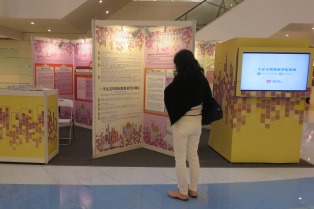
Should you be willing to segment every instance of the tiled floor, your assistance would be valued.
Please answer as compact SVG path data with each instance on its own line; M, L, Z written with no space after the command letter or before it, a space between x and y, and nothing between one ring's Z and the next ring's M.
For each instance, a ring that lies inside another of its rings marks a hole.
M206 209L302 209L314 208L314 168L202 168L199 190L199 197L185 202L169 198L166 194L168 190L176 189L176 180L174 168L148 168L94 167L26 165L0 164L0 209L36 209L55 209L59 208L66 209L86 208L101 209L105 208L116 209L122 209L126 208L133 209L158 209L162 208L177 209Z
M166 194L168 190L176 189L176 177L174 168L146 168L124 167L91 167L35 165L0 163L0 209L105 209L236 209L314 209L314 168L206 168L202 168L199 189L199 196L196 200L191 198L186 202L169 198ZM305 117L305 122L303 131L301 157L314 165L314 135L314 106L308 106Z

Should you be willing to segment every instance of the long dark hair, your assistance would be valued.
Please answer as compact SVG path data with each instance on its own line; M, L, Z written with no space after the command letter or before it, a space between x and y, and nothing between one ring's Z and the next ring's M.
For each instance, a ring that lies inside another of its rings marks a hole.
M193 53L189 50L185 49L183 49L178 52L175 55L173 60L176 68L174 72L174 74L175 76L180 75L191 75L197 72L201 72L204 73L204 69L200 66L198 62L195 58Z

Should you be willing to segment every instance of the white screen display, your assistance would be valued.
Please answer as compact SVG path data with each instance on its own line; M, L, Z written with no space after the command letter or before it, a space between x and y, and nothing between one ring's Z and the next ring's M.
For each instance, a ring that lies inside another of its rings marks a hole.
M242 70L240 86L240 90L257 90L292 91L302 91L306 90L308 78L308 74L310 61L310 53L266 53L244 52L242 58Z

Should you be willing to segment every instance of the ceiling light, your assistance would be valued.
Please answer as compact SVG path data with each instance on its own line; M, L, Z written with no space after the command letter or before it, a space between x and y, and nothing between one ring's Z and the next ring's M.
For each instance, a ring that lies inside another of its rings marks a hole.
M288 34L284 35L287 37L290 35Z
M48 29L48 32L51 32L51 29Z
M314 27L312 27L312 30L314 30Z
M99 0L99 3L102 3L102 0Z
M34 25L35 24L32 20L31 24Z
M106 13L107 15L109 12L109 10L107 10Z

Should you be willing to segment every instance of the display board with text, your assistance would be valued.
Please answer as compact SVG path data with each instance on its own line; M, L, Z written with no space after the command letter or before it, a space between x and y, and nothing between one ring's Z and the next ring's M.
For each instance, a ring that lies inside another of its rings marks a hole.
M87 128L92 128L92 48L92 38L75 40L59 39L39 37L32 37L33 55L34 77L34 82L36 86L52 89L57 89L60 98L65 98L74 100L74 109L75 115L74 119L75 125L81 126Z
M93 101L93 157L95 158L142 147L170 155L173 155L172 138L171 136L167 138L167 121L168 119L163 100L163 91L167 84L172 80L174 67L173 60L174 54L181 49L194 49L194 38L195 26L194 22L144 22L132 21L128 22L114 21L105 21L93 20L94 60L95 68L93 74L94 96Z
M73 46L69 40L60 39L56 39L37 37L33 37L32 40L33 53L34 79L34 84L41 87L52 89L58 89L58 93L60 97L72 99L73 97Z
M82 39L71 41L74 45L74 63L75 67L74 78L74 87L75 91L74 96L75 104L74 112L75 110L75 125L80 126L86 128L92 128L92 104L93 90L92 88L93 84L92 73L93 69L92 58L92 37L87 39Z

